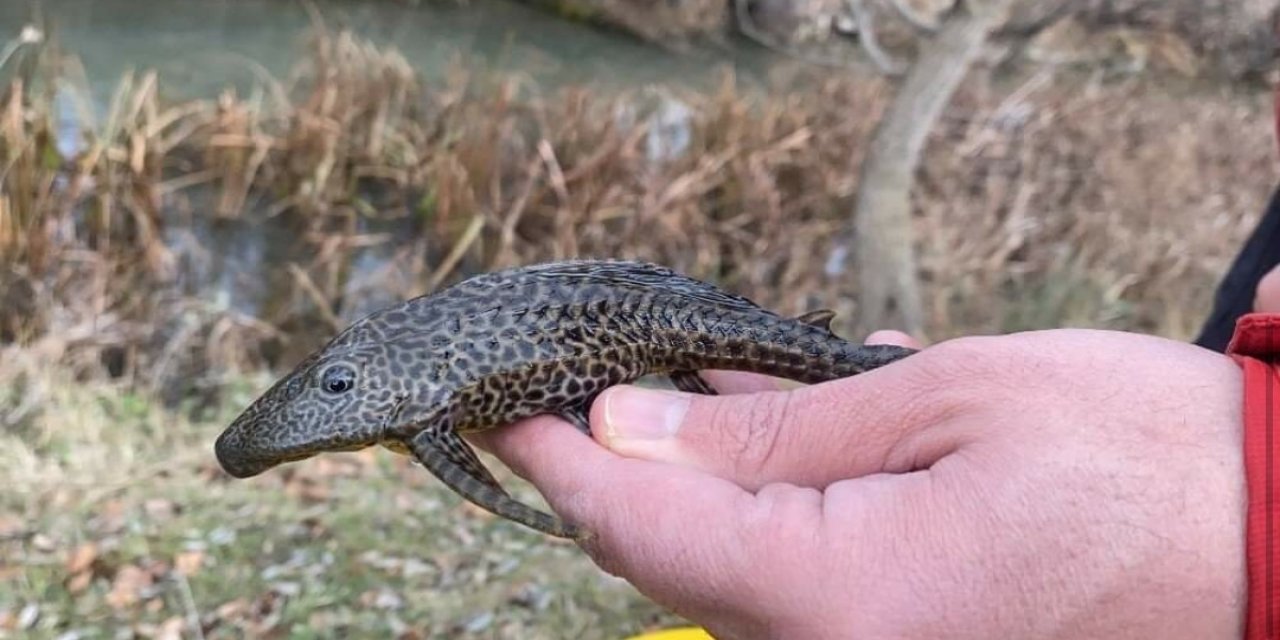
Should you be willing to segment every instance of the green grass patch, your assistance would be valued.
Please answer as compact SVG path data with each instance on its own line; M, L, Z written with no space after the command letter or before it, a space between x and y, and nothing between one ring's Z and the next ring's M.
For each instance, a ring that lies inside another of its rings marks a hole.
M202 637L207 638L288 637L622 638L647 628L680 623L623 582L605 575L575 546L537 534L469 507L407 459L382 450L323 456L277 469L252 480L234 480L218 472L210 444L232 409L195 423L130 395L103 388L50 384L34 430L4 443L5 456L20 464L5 465L5 486L21 487L2 499L8 515L0 519L0 635L27 638ZM537 499L532 490L503 473L502 481L526 499ZM91 421L112 426L98 431L76 428Z

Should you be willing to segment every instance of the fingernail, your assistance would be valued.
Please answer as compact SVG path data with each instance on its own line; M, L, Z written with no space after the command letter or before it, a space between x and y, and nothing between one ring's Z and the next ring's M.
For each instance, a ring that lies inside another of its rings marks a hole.
M688 396L679 393L628 386L615 388L605 395L605 411L606 431L610 440L660 440L672 437L680 428L689 404Z

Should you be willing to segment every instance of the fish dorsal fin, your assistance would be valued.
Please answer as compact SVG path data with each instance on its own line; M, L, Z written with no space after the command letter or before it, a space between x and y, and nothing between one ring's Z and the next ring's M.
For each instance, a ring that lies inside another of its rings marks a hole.
M572 279L601 284L659 289L671 295L685 297L720 306L742 310L763 311L756 303L742 296L730 293L714 285L685 275L663 266L644 262L603 260L599 261L580 260L536 265L522 270L525 275L539 278Z
M820 328L830 332L832 331L831 323L836 314L835 311L828 309L817 309L801 314L794 319L799 322Z

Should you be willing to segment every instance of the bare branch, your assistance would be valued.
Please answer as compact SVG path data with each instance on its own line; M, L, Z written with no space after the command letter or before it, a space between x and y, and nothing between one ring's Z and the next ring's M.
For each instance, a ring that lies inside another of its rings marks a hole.
M797 59L803 62L820 66L844 69L849 69L854 66L850 61L834 56L821 56L801 51L775 39L758 28L751 17L748 8L749 0L734 0L735 20L740 32L756 43L780 54Z
M1038 11L1031 15L1013 20L996 30L993 35L999 37L1009 37L1023 39L1029 39L1056 23L1072 11L1078 9L1072 0L1055 0L1054 2L1037 6Z
M899 76L906 72L906 64L894 58L883 49L879 43L875 28L875 17L870 6L863 0L847 0L847 4L856 24L858 32L858 38L864 50L872 61L883 74L891 76Z
M929 19L917 12L902 0L883 0L906 22L919 31L929 34L935 34L938 30L940 26L937 22Z
M893 327L921 336L925 324L914 252L910 195L927 137L979 53L990 30L1013 0L990 0L986 3L964 2L946 18L937 36L924 46L874 133L862 165L852 222L837 237L828 264L828 273L840 277L845 262L851 255L856 265L859 282L859 321L863 329Z

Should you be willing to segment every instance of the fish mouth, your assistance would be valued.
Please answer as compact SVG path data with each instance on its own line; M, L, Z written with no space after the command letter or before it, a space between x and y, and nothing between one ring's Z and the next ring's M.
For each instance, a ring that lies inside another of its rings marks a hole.
M236 478L244 479L261 474L273 465L265 461L255 460L226 452L215 443L215 455L221 468L228 474Z
M231 476L242 479L256 476L282 464L304 460L320 453L327 449L307 443L282 446L277 442L264 441L263 432L253 428L252 423L242 419L236 421L217 438L214 447L215 456L223 470Z
M252 434L262 432L235 423L217 438L214 448L217 460L222 469L231 476L242 479L259 475L279 465L304 460L325 452L346 452L357 451L375 445L381 445L397 453L410 455L407 444L397 437L391 435L396 422L410 397L407 395L400 397L382 421L379 431L370 438L347 444L319 441L288 447L258 443Z
M228 432L221 435L217 440L214 447L216 459L223 470L231 476L242 479L258 475L280 464L302 460L313 456L314 452L303 452L276 454L266 456L247 454L234 443L235 439Z
M231 476L242 479L259 475L279 465L305 460L324 452L346 452L357 451L371 446L376 443L359 443L343 446L326 447L322 449L313 449L291 452L274 452L268 456L246 455L228 444L221 436L215 444L215 455L221 467Z

